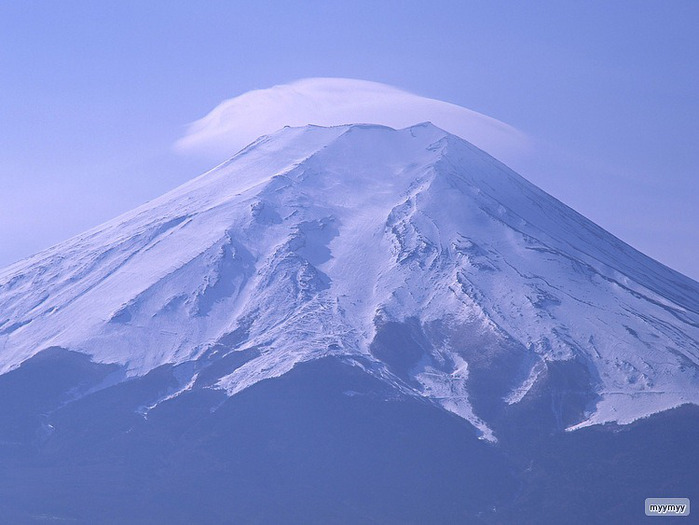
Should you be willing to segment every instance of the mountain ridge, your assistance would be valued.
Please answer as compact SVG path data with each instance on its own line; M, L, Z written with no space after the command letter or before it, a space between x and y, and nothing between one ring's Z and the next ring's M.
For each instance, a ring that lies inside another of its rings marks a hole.
M565 426L572 429L609 421L624 423L686 403L699 404L699 284L646 257L542 191L476 147L427 123L400 130L374 125L290 128L261 138L218 167L120 217L0 271L0 348L3 372L10 371L41 350L56 346L88 354L97 362L120 365L126 377L141 376L164 364L180 366L181 383L169 396L198 388L215 388L234 395L260 381L285 374L299 363L337 355L403 393L425 399L471 422L487 440L496 441L485 405L473 406L472 374L482 369L497 378L496 397L503 406L517 405L529 394L551 362L576 362L587 374L588 405ZM214 362L245 355L245 359L204 382L198 379ZM503 373L492 364L506 354L513 370Z

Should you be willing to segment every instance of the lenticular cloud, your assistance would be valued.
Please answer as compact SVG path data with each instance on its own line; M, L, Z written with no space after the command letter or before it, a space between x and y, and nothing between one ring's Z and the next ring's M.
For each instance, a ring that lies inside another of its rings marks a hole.
M311 78L269 88L250 91L234 98L223 101L208 114L190 125L185 136L175 143L176 151L207 156L219 161L231 155L260 136L271 133L285 126L303 126L309 124L329 126L357 123L380 124L399 129L423 122L429 121L441 128L465 139L503 161L517 163L517 159L528 150L528 140L522 133L505 123L457 105L416 95L394 87L379 83L353 79L331 78Z

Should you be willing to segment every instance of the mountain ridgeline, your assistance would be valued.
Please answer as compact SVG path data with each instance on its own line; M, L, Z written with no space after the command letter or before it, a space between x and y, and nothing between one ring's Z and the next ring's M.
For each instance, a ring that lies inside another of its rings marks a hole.
M696 492L699 486L691 472L699 466L699 284L636 251L467 142L427 123L400 130L371 125L289 128L261 138L218 167L131 212L0 271L0 450L7 474L0 511L20 523L62 519L88 523L502 523L523 522L638 523L643 517L643 499L678 490ZM567 476L571 470L585 473L582 487ZM674 458L665 451L669 443L683 454Z

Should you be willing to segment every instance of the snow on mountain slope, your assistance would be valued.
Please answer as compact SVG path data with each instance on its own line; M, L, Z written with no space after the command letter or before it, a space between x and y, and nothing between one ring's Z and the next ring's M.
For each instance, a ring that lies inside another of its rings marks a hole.
M182 374L182 389L197 388L200 371L235 352L244 357L242 366L224 370L206 385L235 394L259 381L284 374L296 364L329 355L340 356L409 395L421 396L472 422L486 439L496 439L485 416L470 401L469 368L506 348L513 349L516 372L507 376L501 404L521 403L551 361L575 361L587 367L596 401L574 428L609 421L623 423L688 402L699 404L699 284L644 256L534 186L476 147L427 123L401 130L369 125L287 128L257 141L220 166L157 199L92 230L0 271L0 370L6 373L43 349L56 346L89 354L97 362L123 364L127 376L142 375L163 364L193 363ZM503 375L493 364L492 376Z

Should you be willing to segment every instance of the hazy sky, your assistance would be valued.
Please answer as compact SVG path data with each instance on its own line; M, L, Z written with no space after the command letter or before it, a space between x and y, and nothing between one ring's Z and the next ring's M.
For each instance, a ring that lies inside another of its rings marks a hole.
M531 139L541 154L523 170L530 180L643 252L699 280L699 40L699 1L533 2L402 1L234 2L106 1L0 2L0 265L8 264L119 214L206 170L220 159L173 148L192 122L205 116L222 101L250 91L311 77L343 77L381 82L416 94L462 106L509 124Z

